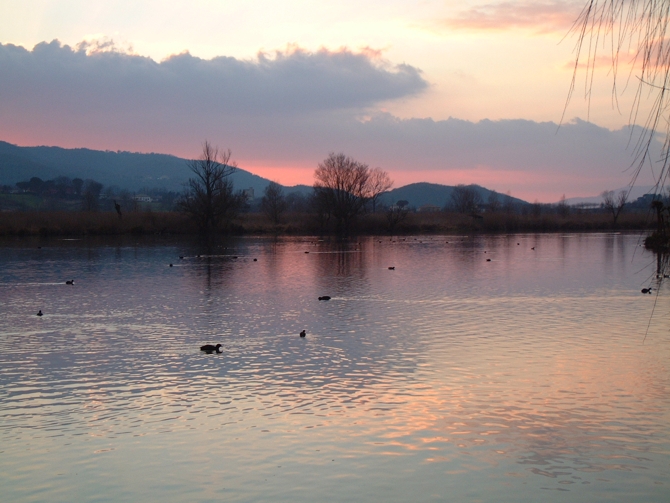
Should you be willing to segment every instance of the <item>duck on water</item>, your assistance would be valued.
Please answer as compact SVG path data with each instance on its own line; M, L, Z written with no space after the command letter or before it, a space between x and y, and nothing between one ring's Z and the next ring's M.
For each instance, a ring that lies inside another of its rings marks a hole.
M201 346L200 350L205 352L209 354L216 352L216 353L220 353L223 352L219 349L223 346L221 344L217 344L216 346L209 344Z

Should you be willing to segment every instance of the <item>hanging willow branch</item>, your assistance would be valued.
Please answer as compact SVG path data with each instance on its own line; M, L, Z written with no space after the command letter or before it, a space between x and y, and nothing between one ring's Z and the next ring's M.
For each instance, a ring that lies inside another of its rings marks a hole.
M585 97L590 106L591 91L599 52L605 50L610 51L613 80L612 93L613 101L617 104L620 56L631 54L631 72L626 82L634 75L637 79L637 86L629 119L631 125L637 124L642 98L651 98L651 108L636 142L634 168L631 183L632 187L646 162L651 164L650 149L657 132L665 135L660 162L661 169L656 178L656 190L660 191L667 181L670 155L670 41L667 37L670 20L670 0L588 0L570 31L577 36L574 72L567 98L569 102L574 92L580 60L585 64Z

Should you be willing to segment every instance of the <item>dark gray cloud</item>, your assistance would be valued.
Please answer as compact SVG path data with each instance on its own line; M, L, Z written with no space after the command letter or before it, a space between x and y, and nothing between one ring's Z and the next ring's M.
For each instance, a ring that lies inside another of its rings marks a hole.
M596 194L608 187L625 185L630 179L631 167L635 162L634 147L639 129L631 131L628 127L612 130L578 119L560 126L554 122L537 122L523 119L472 122L453 118L437 121L430 119L401 119L382 112L363 122L349 116L332 114L327 117L302 119L293 123L290 135L300 137L300 147L288 139L289 133L282 133L280 125L273 120L254 126L264 148L256 151L255 155L270 164L272 158L292 158L296 161L317 162L330 151L344 151L372 165L396 172L421 172L424 179L449 183L449 173L472 173L471 182L484 183L476 172L484 169L495 181L493 188L530 191L531 184L538 188L538 193ZM230 128L229 137L236 136L241 146L246 143L244 133L237 134ZM660 158L660 142L654 142L651 158ZM238 124L251 135L251 124ZM469 179L451 178L456 183ZM643 178L649 180L647 169ZM243 148L253 148L249 143Z
M308 52L298 49L246 61L225 57L203 60L184 53L161 62L103 47L81 46L75 49L54 42L40 44L31 51L11 45L0 45L0 139L21 145L54 145L69 147L168 153L184 157L196 156L204 138L233 151L233 157L241 167L254 171L255 167L305 169L301 183L311 183L313 168L331 152L344 152L366 163L386 169L400 182L429 181L449 184L473 182L531 199L557 200L563 192L568 196L589 195L626 184L631 174L626 171L634 161L628 128L613 131L578 119L560 127L555 123L524 120L470 121L463 120L403 119L378 111L379 103L419 93L428 85L413 66L384 64L373 52L330 51ZM279 171L259 173L281 181L283 175Z
M54 42L37 44L32 51L12 45L0 45L0 98L4 114L55 113L89 117L94 114L103 114L108 118L127 119L147 114L152 116L238 114L250 115L297 114L315 111L352 108L361 109L382 101L413 95L422 91L428 85L417 69L408 65L392 65L382 60L371 51L355 53L348 50L308 52L298 48L276 53L271 57L261 53L255 60L245 61L230 57L221 57L205 60L186 53L172 56L161 62L135 55L83 44L74 48Z

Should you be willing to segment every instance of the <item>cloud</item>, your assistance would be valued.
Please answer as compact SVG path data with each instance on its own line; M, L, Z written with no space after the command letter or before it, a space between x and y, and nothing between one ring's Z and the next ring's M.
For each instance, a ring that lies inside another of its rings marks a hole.
M344 116L308 120L292 124L292 134L300 139L300 147L277 132L278 125L265 124L266 131L259 131L268 154L257 152L254 162L260 165L269 165L272 158L292 158L295 163L314 166L330 151L342 151L373 166L379 166L391 172L396 181L403 184L418 180L449 184L476 183L501 191L509 190L530 200L557 201L561 195L594 195L609 187L625 186L631 179L630 167L634 162L634 142L637 132L625 127L614 131L577 119L560 126L553 122L538 122L527 120L485 120L474 122L452 118L440 121L429 119L402 119L380 112L364 122ZM652 154L658 158L660 142L655 142Z
M475 183L531 200L556 201L564 192L568 197L599 194L602 190L624 186L630 179L629 167L633 162L629 128L614 131L579 120L558 127L556 123L524 120L468 121L457 119L401 118L379 111L380 103L419 92L427 86L417 69L407 65L393 65L382 60L374 51L352 52L348 50L309 52L296 48L246 61L225 57L203 60L184 53L160 62L118 50L74 49L54 42L40 44L31 51L12 45L0 46L0 139L21 145L38 145L168 153L184 157L197 156L203 139L233 151L233 158L243 168L283 183L312 183L313 169L333 150L389 171L398 185L419 181L450 184Z
M567 32L577 18L583 6L583 2L550 0L540 1L524 0L485 4L472 7L442 21L442 26L455 30L484 31L503 31L517 29L530 30L537 33L558 32Z
M309 113L317 110L364 109L379 102L415 95L429 86L416 68L405 64L391 65L370 49L356 53L345 48L335 51L324 49L312 53L295 47L269 55L262 53L254 60L247 61L229 57L217 57L206 61L186 53L172 56L161 62L118 50L109 42L83 43L74 48L55 42L37 44L31 51L12 45L0 45L0 100L3 113L13 115L28 113L79 115L83 117L105 116L113 120L133 120L137 114L180 114L186 118L194 114L256 114L260 115Z

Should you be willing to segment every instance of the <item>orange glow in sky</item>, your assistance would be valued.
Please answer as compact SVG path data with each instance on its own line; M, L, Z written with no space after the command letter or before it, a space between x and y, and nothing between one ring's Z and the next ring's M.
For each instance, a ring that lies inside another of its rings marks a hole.
M573 39L565 36L581 8L580 2L488 2L473 0L410 4L403 0L346 0L335 3L244 1L211 2L203 0L165 2L146 0L131 3L115 0L93 5L83 0L57 0L38 2L3 2L0 7L0 63L8 68L0 79L0 140L20 144L168 153L184 157L195 155L204 138L231 148L241 168L287 185L312 184L314 167L331 151L342 151L364 162L388 170L398 186L421 181L446 184L473 183L528 199L552 202L562 196L592 195L627 184L627 142L615 133L629 122L628 108L635 95L633 89L613 104L607 65L596 75L588 102L584 98L584 74L578 82L572 102L565 108L574 62ZM583 130L595 138L614 137L600 143L584 137L583 145L593 145L590 158L579 161L567 139L543 155L531 130L574 118L587 119L601 130ZM477 158L491 138L480 121L528 120L529 132L510 125L483 161ZM447 119L463 121L460 128L445 126ZM360 127L365 117L383 117ZM597 63L609 64L603 52Z

